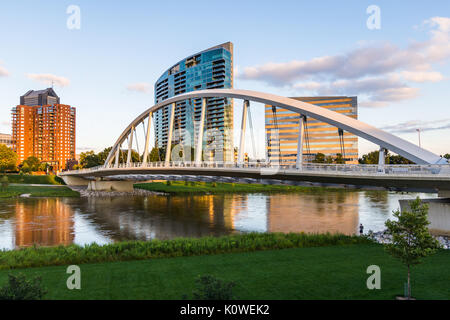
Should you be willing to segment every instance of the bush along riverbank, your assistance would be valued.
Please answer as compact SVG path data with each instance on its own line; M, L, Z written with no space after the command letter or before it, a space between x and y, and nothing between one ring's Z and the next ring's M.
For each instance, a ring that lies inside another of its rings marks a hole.
M17 174L7 174L6 177L8 178L8 182L10 183L17 184L38 184L59 185L65 185L64 181L59 177L55 175L39 175Z
M201 182L167 181L165 182L139 183L134 185L134 188L157 192L172 194L211 194L234 193L267 193L290 192L316 192L339 191L344 192L349 190L337 188L310 187L306 186L275 185L253 184L231 183Z
M293 233L286 234L276 233L249 233L247 234L233 235L221 237L184 238L169 240L158 240L122 242L104 245L93 244L82 246L75 245L52 247L31 247L7 251L0 251L0 269L11 269L46 266L105 262L188 256L206 255L237 252L245 252L291 248L314 247L338 245L348 245L374 243L369 238L336 234L315 234Z

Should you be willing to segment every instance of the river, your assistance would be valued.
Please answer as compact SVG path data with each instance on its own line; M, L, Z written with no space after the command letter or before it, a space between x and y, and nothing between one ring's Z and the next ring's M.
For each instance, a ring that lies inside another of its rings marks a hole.
M384 222L392 216L392 211L399 208L399 199L412 199L418 196L422 198L436 198L436 194L403 193L383 191L322 191L312 193L198 195L155 195L134 197L82 198L21 198L0 200L0 249L13 249L34 244L48 246L77 243L81 245L94 242L101 244L124 240L170 239L177 237L189 237L216 236L242 232L325 232L351 234L357 233L359 224L363 224L365 233L369 230L379 231L384 229Z

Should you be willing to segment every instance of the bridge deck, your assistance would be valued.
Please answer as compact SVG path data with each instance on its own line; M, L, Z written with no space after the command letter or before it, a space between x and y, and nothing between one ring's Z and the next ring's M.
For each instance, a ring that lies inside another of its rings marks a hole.
M261 166L242 167L212 164L205 164L199 165L187 164L149 164L149 166L135 163L128 166L121 164L118 168L112 167L101 167L85 170L62 172L60 176L70 176L84 178L104 178L116 176L144 174L175 175L208 176L239 177L245 178L287 180L342 184L401 188L450 190L450 166L388 166L380 173L377 166L338 166L334 165L324 166L307 166L302 170L290 168Z

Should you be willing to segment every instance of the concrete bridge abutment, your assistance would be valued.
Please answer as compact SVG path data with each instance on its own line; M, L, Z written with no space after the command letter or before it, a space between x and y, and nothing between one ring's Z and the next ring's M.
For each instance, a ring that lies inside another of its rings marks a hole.
M94 181L89 181L88 187L88 191L92 191L121 192L131 192L134 190L133 187L134 182L132 181L107 181L98 180Z

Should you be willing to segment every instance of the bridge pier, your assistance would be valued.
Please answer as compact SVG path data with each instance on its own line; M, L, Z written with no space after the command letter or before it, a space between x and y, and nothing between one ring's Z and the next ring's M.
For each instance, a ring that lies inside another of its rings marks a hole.
M62 175L64 176L60 176L66 184L66 185L71 186L88 186L89 182L90 181L82 178L72 176L68 176Z
M450 190L439 190L438 193L438 197L441 198L450 198Z
M450 231L450 221L448 218L450 215L450 199L421 199L422 202L428 204L428 219L430 223L428 227L433 233L440 234L448 234ZM414 200L399 200L400 206L400 211L410 210L410 202Z
M88 191L101 191L114 192L112 191L121 192L131 192L134 190L133 187L134 182L132 181L105 181L98 180L94 181L89 181L88 187Z

